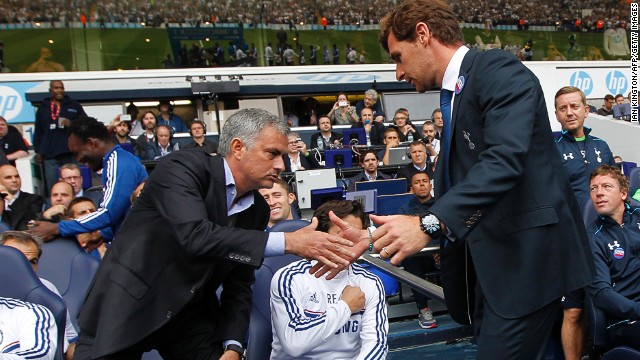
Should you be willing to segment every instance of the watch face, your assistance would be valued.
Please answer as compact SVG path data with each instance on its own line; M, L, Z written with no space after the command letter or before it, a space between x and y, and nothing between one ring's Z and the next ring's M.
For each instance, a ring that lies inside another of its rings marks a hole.
M438 219L435 215L431 214L427 215L422 218L422 223L425 229L428 233L432 233L436 232L440 230L440 223Z

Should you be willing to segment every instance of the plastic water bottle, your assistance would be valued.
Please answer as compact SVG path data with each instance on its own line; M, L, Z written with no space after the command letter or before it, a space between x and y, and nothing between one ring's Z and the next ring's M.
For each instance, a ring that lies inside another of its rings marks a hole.
M319 150L323 150L324 148L324 142L321 135L317 139L317 149Z
M370 147L371 145L370 134L368 133L366 133L366 143L367 143L366 145Z
M410 142L413 142L414 140L413 134L410 130L407 136L407 140Z

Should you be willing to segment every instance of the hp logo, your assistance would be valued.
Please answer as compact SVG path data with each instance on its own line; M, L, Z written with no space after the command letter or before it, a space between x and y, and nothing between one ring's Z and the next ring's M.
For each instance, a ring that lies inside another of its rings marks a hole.
M608 73L606 77L606 86L609 92L614 95L618 94L622 94L624 95L627 91L628 85L628 81L626 76L620 71L615 70Z
M21 95L14 89L10 87L0 85L0 116L4 117L8 121L18 116L22 110L23 106L23 101Z
M584 71L577 71L572 74L570 78L570 84L578 88L584 92L587 97L592 91L593 89L593 81L589 74Z

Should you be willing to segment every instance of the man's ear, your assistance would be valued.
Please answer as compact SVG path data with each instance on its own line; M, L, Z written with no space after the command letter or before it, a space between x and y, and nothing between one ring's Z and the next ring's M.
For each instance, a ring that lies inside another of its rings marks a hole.
M238 138L234 138L231 140L230 147L232 156L239 159L242 157L243 150L245 146L245 144Z

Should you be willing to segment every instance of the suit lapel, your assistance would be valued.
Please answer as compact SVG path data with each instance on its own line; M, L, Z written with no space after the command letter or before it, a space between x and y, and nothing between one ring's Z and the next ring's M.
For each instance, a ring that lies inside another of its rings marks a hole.
M228 213L226 203L226 183L223 159L221 156L212 156L210 162L212 165L210 170L212 174L214 183L214 190L216 193L213 198L216 199L214 202L218 216L218 224L226 227L228 223Z
M456 88L455 96L451 121L452 121L451 125L452 133L455 134L455 126L459 107L462 101L460 101L464 93L464 88L466 87L469 77L469 73L471 69L473 62L475 58L478 53L474 50L469 50L465 56L462 63L458 79L459 80L462 78L463 85L458 92L458 85ZM453 143L455 136L450 137Z

